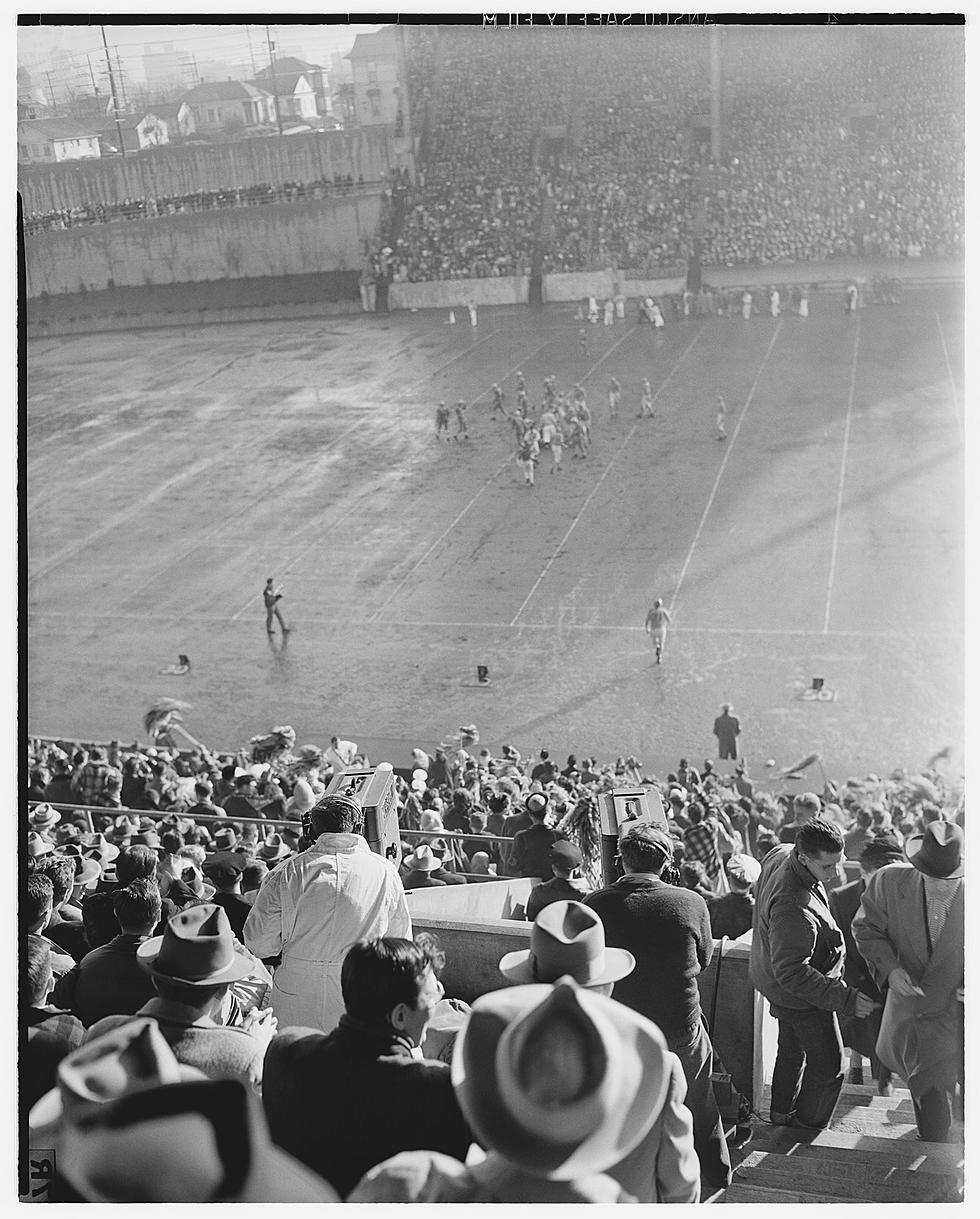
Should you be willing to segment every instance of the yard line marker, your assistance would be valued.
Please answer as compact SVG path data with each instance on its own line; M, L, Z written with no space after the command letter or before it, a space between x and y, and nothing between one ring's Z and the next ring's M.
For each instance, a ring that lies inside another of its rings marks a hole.
M553 563L562 552L571 534L576 527L584 512L621 454L626 448L637 429L638 424L634 423L579 510L555 551L548 560L511 622L510 626L514 625L544 579ZM703 330L703 325L674 364L654 396L654 401L658 397L700 337ZM625 334L606 354L610 354L627 336ZM587 379L601 361L601 359L587 375Z
M468 512L485 491L513 459L509 454L490 477L457 515L451 523L427 549L401 580L382 604L367 620L369 624L374 624L380 615L387 607L408 581L437 548Z
M965 430L963 413L960 407L956 385L943 329L938 311L934 311L934 315L943 349L944 356L952 393L954 412L957 422L961 438L965 440Z
M743 422L753 398L763 371L780 332L784 320L781 316L774 332L729 441L725 447L725 453L711 490L710 495L684 563L671 600L668 612L673 612L682 585L711 508L723 475Z
M860 315L857 315L854 347L846 414L835 516L830 566L827 584L823 634L829 633L829 626L833 585L835 576L845 478L853 404L860 336Z

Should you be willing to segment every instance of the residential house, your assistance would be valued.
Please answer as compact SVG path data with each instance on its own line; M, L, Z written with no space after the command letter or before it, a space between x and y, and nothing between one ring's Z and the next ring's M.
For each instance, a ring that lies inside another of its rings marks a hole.
M351 50L346 57L351 63L353 84L353 120L360 125L395 124L401 108L403 91L399 75L399 32L396 26L387 26L374 33L358 35Z
M168 126L156 112L147 112L140 116L134 115L120 116L119 120L106 122L100 128L100 136L104 153L109 150L131 152L170 143Z
M194 116L190 106L183 100L175 102L154 102L153 107L153 113L165 127L167 132L167 140L161 142L175 143L195 132Z
M258 87L269 91L274 97L273 117L276 118L275 105L278 105L278 119L294 118L315 122L318 116L315 90L304 73L282 73L277 69L274 77L256 78L252 83Z
M286 56L273 60L271 67L266 67L255 73L254 83L272 91L272 78L275 77L281 106L283 102L283 86L290 79L302 75L312 88L314 95L314 109L312 113L290 111L294 116L310 118L314 115L326 116L331 113L330 96L326 70L321 66L296 57ZM284 108L281 113L285 116L287 112Z
M237 126L250 127L274 122L273 97L266 91L247 82L229 81L201 84L184 94L182 100L189 108L193 117L194 128L197 133L221 132Z
M19 122L17 129L18 161L23 164L58 162L101 157L98 132L95 126L82 124L70 119L58 118L45 118Z

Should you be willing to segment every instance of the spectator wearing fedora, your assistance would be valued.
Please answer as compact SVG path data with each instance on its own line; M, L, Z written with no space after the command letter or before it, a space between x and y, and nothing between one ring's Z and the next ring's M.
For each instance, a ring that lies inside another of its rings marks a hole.
M443 867L442 859L435 856L431 847L425 843L420 843L413 853L404 860L406 870L402 876L402 884L406 890L429 887L445 887L446 881L432 877L433 873L438 871Z
M57 1086L39 1100L30 1113L30 1148L55 1148L57 1166L49 1200L61 1202L317 1202L338 1200L332 1190L285 1153L271 1146L258 1099L236 1079L209 1081L200 1071L178 1062L155 1021L145 1017L127 1022L65 1058L58 1068Z
M637 961L636 970L617 984L613 994L621 1002L655 1022L663 1032L669 1048L680 1057L687 1082L686 1103L693 1117L694 1139L703 1181L712 1188L725 1188L730 1181L730 1157L711 1084L712 1046L702 1019L697 977L710 963L713 948L707 904L699 894L663 882L661 874L674 855L674 842L668 834L652 825L640 825L624 831L619 846L625 875L585 900L602 920L607 943L631 951Z
M137 961L151 978L156 994L135 1013L155 1019L179 1062L197 1068L210 1078L236 1077L257 1090L260 1085L264 1053L277 1024L270 1010L246 1012L241 1025L229 1026L221 1023L228 988L254 974L254 963L249 953L238 947L224 911L214 904L204 903L186 908L170 919L163 934L144 941L137 947ZM89 1028L86 1040L93 1040L130 1018L112 1015Z
M234 818L264 818L264 813L259 809L255 777L249 773L244 773L236 776L233 781L234 792L224 800L222 807L226 816Z
M85 1029L75 1016L48 1001L54 981L51 965L50 943L42 936L27 934L24 952L25 967L20 995L19 1023L26 1045L20 1066L20 1102L22 1114L54 1085L57 1067L63 1058L81 1045Z
M140 879L112 891L112 907L121 932L114 938L84 955L81 961L57 983L53 996L56 1003L74 1013L86 1028L107 1016L134 1014L155 994L151 980L136 960L137 948L150 937L159 922L162 904L158 887L153 880Z
M552 842L549 852L552 879L534 887L529 895L526 907L526 920L533 922L544 908L550 904L562 901L580 901L587 895L588 889L584 882L576 879L576 873L582 862L582 851L574 844L563 839Z
M401 1154L371 1170L349 1198L353 1202L613 1203L636 1201L607 1171L639 1144L661 1113L670 1089L671 1068L664 1036L653 1023L611 999L564 979L554 985L521 985L494 991L476 1000L469 1022L460 1035L452 1065L452 1080L462 1110L486 1156L465 1165L432 1149Z
M843 836L833 824L816 818L798 829L795 844L776 847L764 858L757 886L749 971L753 985L770 1003L772 1013L780 1026L773 1074L770 1119L773 1124L822 1129L828 1127L843 1084L844 1059L838 1016L867 1016L874 1008L872 1000L844 981L845 942L830 907L825 882L836 878L844 848Z
M61 814L47 803L38 803L28 817L28 823L31 829L46 837L53 833L55 827L61 820Z
M920 1138L941 1142L947 1137L957 1099L962 1104L964 1057L964 955L965 949L963 833L958 825L936 819L906 841L904 851L910 867L887 865L870 877L853 925L854 940L878 985L887 993L877 1047L881 1062L908 1081Z
M888 834L869 840L861 852L859 859L861 874L858 879L829 892L830 909L844 937L846 951L844 979L847 984L858 989L879 1005L884 1005L885 996L875 981L854 940L852 925L869 880L881 867L895 863L905 863L905 857L897 840ZM877 1058L876 1045L881 1023L882 1007L878 1006L873 1012L863 1018L846 1016L839 1018L843 1043L851 1052L849 1083L864 1083L862 1056L870 1058L872 1073L881 1095L891 1095L891 1072Z
M384 937L356 943L345 956L341 980L345 1009L337 1027L328 1036L307 1028L287 1028L270 1043L263 1078L263 1102L274 1142L320 1174L345 1198L369 1168L401 1150L425 1148L463 1159L471 1139L453 1092L449 1069L444 1063L422 1060L420 1050L431 1015L443 994L427 951L409 940Z
M611 997L615 983L630 974L637 963L630 951L606 947L602 923L595 912L577 900L559 900L548 905L535 920L529 949L507 953L499 963L499 969L512 985L555 981L570 976L578 985ZM668 1052L670 1085L661 1113L637 1147L619 1163L605 1170L639 1202L659 1203L696 1203L699 1198L699 1164L694 1148L691 1116L684 1103L686 1083L681 1064L676 1055Z
M282 954L282 960L275 972L272 1005L282 1025L300 1025L328 1032L335 1027L344 1010L340 981L342 961L349 945L356 940L384 935L411 936L411 920L399 875L391 862L371 850L361 832L364 813L357 802L346 796L326 795L309 811L310 833L316 837L311 847L284 861L269 874L258 893L244 928L246 946L263 960Z

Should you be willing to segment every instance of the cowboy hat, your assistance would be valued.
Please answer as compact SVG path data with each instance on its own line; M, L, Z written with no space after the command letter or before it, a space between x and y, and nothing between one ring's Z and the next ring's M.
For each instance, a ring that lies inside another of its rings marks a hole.
M237 1078L184 1081L142 1090L116 1099L99 1109L82 1125L67 1124L58 1146L58 1171L86 1202L218 1203L340 1203L340 1197L327 1181L272 1143L259 1099Z
M39 803L34 808L28 819L29 823L34 829L41 830L49 829L61 820L61 814L50 805L46 803Z
M39 857L55 850L54 844L49 841L36 831L31 831L28 836L27 843L28 854L33 857Z
M403 861L410 870L424 872L431 872L437 870L443 866L443 861L434 855L431 846L423 843L418 846L413 854Z
M624 1158L643 1138L664 1106L671 1072L666 1041L656 1024L611 999L562 979L555 986L532 985L503 988L475 1000L470 1019L458 1037L452 1064L452 1081L461 1110L480 1144L530 1174L554 1180L570 1180L600 1172ZM542 1043L571 1031L561 1069L549 1070L550 1055L541 1053ZM568 1068L578 1049L580 1074Z
M193 987L217 986L247 978L254 968L252 960L235 951L235 938L225 911L218 905L205 903L188 907L172 917L167 924L163 935L150 938L137 947L137 962L151 976Z
M30 1110L29 1125L32 1136L63 1121L73 1121L90 1113L97 1107L124 1095L149 1087L205 1077L197 1068L180 1066L154 1018L137 1016L85 1044L61 1060L56 1073L57 1086L43 1095Z
M551 903L540 911L531 929L530 949L511 952L502 957L497 968L513 983L552 982L565 975L571 976L579 986L596 986L617 981L631 973L635 966L635 958L628 950L606 947L602 921L594 911L580 902L568 900Z
M909 863L923 874L935 878L948 879L961 878L964 873L962 854L963 846L963 834L961 828L954 823L937 820L928 825L924 833L910 835L905 844L905 853Z
M120 853L120 848L109 842L102 833L91 833L85 835L81 841L83 853L87 855L96 851L101 854L101 862L106 863L115 860Z
M263 859L267 862L280 860L290 853L290 849L279 833L274 833L266 837L257 853L258 857Z

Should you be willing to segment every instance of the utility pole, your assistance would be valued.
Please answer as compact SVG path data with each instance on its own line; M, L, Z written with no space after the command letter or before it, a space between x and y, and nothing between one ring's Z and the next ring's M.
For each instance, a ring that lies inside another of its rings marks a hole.
M245 29L248 42L253 79L256 75L256 61L251 40L250 27L246 24Z
M54 94L50 71L45 71L45 75L48 83L48 94L49 104L53 109L54 105Z
M99 91L94 74L94 71L90 55L86 55L94 96L99 97Z
M271 79L272 79L275 110L277 125L280 136L283 134L283 130L280 111L278 91L276 79L273 55L273 51L275 44L272 42L268 24L266 26L267 42L269 54Z
M104 26L100 26L105 52L112 98L113 112L115 120L119 142L119 149L122 156L126 155L125 143L120 120L116 92L115 82L109 50L105 35Z

